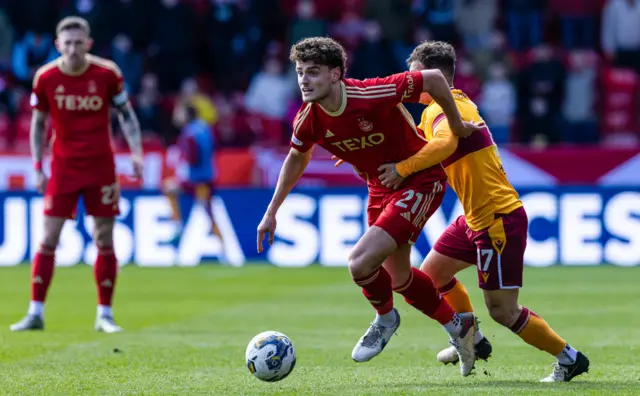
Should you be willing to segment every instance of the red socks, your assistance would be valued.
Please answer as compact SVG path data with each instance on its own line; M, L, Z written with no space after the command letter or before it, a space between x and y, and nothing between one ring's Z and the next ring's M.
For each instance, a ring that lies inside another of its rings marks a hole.
M31 288L31 301L41 302L45 301L48 289L54 272L55 248L43 245L41 245L39 250L36 254L32 265Z
M449 304L441 298L431 279L423 272L416 268L413 268L408 280L404 284L394 290L404 296L406 301L412 306L443 325L450 322L454 317L455 313ZM382 267L366 278L355 280L355 283L361 287L364 294L379 315L383 315L389 312L393 309L393 292L391 278L388 272Z
M354 279L355 283L362 288L363 293L380 316L390 312L393 308L393 292L391 282L391 278L388 272L382 267L367 277L360 279Z
M104 248L98 247L98 255L94 267L94 273L98 294L98 304L104 306L112 306L112 298L115 286L118 269L117 261L112 247Z
M407 281L402 285L394 290L405 297L405 301L421 312L443 325L450 322L454 317L455 313L449 304L441 298L440 294L433 283L430 277L419 269L412 267L412 271Z

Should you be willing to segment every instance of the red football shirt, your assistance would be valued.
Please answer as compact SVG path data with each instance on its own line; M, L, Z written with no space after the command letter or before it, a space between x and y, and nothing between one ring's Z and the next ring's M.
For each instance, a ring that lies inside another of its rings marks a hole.
M345 79L342 84L342 106L335 112L329 112L316 103L304 103L294 120L294 132L290 146L302 152L308 151L314 144L318 144L328 151L354 166L360 175L366 180L371 194L382 194L392 191L382 185L378 177L379 173L378 168L382 164L399 162L415 154L427 143L416 127L413 118L403 105L403 101L418 102L422 91L423 81L421 72L405 72L382 78L376 78L363 80ZM447 179L442 166L438 165L412 175L403 182L403 187L420 186L434 181Z
M105 157L113 157L111 138L110 105L123 105L128 100L122 75L115 63L93 56L88 56L89 64L85 71L76 75L67 74L61 68L59 59L40 68L34 78L31 104L33 108L50 113L53 130L52 146L53 164L59 167L81 168L95 164L97 160L105 161Z
M51 176L48 189L52 193L64 194L73 192L89 186L109 185L115 182L115 162L111 139L110 109L111 105L119 106L126 103L128 99L121 72L113 62L93 56L88 56L89 64L81 74L70 75L61 69L60 59L51 62L39 69L34 77L31 107L50 114L53 128Z

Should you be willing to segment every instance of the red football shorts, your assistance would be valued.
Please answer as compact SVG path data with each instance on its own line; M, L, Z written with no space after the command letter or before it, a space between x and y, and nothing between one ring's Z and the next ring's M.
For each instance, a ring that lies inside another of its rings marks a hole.
M104 183L98 184L90 183L84 186L79 186L70 191L68 189L61 191L56 187L56 183L48 183L44 199L44 212L45 216L62 217L72 219L76 217L77 204L80 196L82 196L87 215L98 217L115 217L120 214L119 209L120 188L115 176L105 179Z
M444 196L445 186L444 181L439 181L419 187L401 189L385 195L369 197L367 212L369 226L378 226L391 235L399 246L409 243L414 244L422 231L427 221L440 205Z
M527 241L528 225L528 220L525 208L521 207L508 214L500 214L495 216L495 220L488 228L478 231L473 231L468 227L464 216L459 216L445 231L436 242L433 249L443 255L469 263L476 263L480 288L486 290L513 289L522 287L523 282L524 256Z

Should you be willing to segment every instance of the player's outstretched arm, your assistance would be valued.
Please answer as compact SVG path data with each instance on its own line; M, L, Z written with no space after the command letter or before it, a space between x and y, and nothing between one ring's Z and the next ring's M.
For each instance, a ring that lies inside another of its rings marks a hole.
M454 153L458 145L458 137L453 134L446 118L437 125L437 129L432 140L414 155L396 164L395 165L395 170L400 177L405 178L412 174L435 165L443 161Z
M450 127L454 134L460 137L466 137L477 130L482 129L471 123L463 121L451 92L451 88L441 71L437 69L428 69L421 71L423 79L423 92L427 92L436 103L441 107L449 122Z
M304 172L311 158L312 149L302 153L294 148L291 148L285 160L279 176L274 194L265 214L257 230L257 250L260 254L263 250L263 241L266 234L268 238L269 245L273 245L276 226L276 213L292 189L298 181Z
M128 100L126 103L118 107L118 114L119 122L132 154L134 170L135 175L138 179L142 179L142 170L143 152L140 125L134 110L130 102Z
M36 187L39 192L43 193L46 187L47 179L42 169L42 164L46 131L45 123L47 116L47 112L35 109L32 112L32 116L30 128L30 145L32 157L37 174Z

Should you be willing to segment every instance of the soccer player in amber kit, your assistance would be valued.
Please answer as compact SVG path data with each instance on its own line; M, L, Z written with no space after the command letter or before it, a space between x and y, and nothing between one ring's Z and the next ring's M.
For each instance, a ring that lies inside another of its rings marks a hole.
M440 163L444 166L450 184L462 203L465 215L457 218L439 238L420 268L430 276L444 297L457 313L474 312L469 296L464 286L455 279L457 271L473 266L477 267L479 287L484 291L485 302L491 316L495 321L510 329L527 343L558 358L553 371L543 382L569 381L576 376L588 371L589 361L586 356L574 349L549 326L546 321L529 309L518 304L519 289L523 286L524 253L526 246L528 227L527 215L517 193L509 182L502 166L497 147L475 104L460 90L451 89L463 120L476 123L484 127L465 139L459 139L453 132L446 114L440 105L425 95L420 102L429 105L423 112L419 128L430 143L413 156L396 164L384 164L383 184L390 188L402 188L411 175ZM408 60L410 70L439 69L453 87L456 54L454 48L447 43L430 41L417 46ZM486 359L490 356L492 346L479 330L475 333L476 357ZM447 348L438 354L437 359L444 363L454 363L459 360L454 348Z
M33 111L30 133L32 154L37 175L37 190L44 194L44 237L32 264L31 299L27 316L11 327L11 331L40 330L44 328L44 306L48 288L54 272L55 252L64 223L75 215L78 198L82 195L88 215L93 216L95 221L93 237L98 249L94 272L98 295L98 305L95 329L113 334L122 330L114 321L111 306L118 268L113 245L113 230L115 218L119 213L119 186L116 178L114 154L112 150L109 114L111 104L118 110L120 123L132 152L134 174L142 178L142 150L139 124L128 99L121 73L115 63L88 54L92 44L89 25L86 20L76 17L68 17L59 22L56 31L56 47L62 56L40 68L35 75L31 100ZM53 125L51 174L49 180L42 169L42 163L45 135L45 121L49 115Z
M295 64L304 103L294 121L291 149L284 163L273 198L258 228L258 251L262 252L262 240L269 233L269 243L273 243L276 226L276 213L310 161L312 148L315 143L351 163L366 181L369 189L368 220L370 227L353 249L348 259L351 276L377 313L376 318L352 351L352 358L357 362L365 362L377 356L384 348L401 323L398 312L393 306L393 290L402 295L410 305L442 324L450 336L452 344L460 356L462 374L466 376L471 372L475 358L473 343L476 322L473 314L456 315L446 300L441 299L428 275L410 265L410 246L417 238L426 222L440 204L444 193L445 174L439 163L408 178L402 189L395 190L384 187L378 178L379 165L404 159L416 154L427 142L418 132L410 115L403 105L403 101L418 101L421 92L426 91L440 104L451 121L452 129L464 137L478 128L474 124L463 122L442 73L436 69L401 73L387 77L359 80L345 78L346 55L340 44L329 38L307 38L292 46L290 58Z

